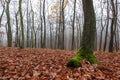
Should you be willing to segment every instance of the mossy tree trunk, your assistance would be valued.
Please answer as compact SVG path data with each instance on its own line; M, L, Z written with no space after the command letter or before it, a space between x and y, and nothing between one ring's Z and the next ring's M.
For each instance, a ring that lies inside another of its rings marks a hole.
M95 44L96 29L96 19L94 11L93 2L93 0L82 0L83 5L84 17L84 22L83 31L81 43L81 48L79 49L77 54L67 63L67 67L77 67L81 66L81 63L83 59L85 59L89 61L90 63L94 64L98 64L98 62L96 58L93 53L94 48Z

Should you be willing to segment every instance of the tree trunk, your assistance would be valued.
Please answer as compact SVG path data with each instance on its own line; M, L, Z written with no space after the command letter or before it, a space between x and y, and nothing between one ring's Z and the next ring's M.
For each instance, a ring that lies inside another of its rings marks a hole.
M45 11L45 0L43 2L43 15L44 27L44 37L43 44L43 48L47 47L46 46L46 24Z
M7 22L7 28L8 26L7 31L7 37L8 47L11 47L12 45L12 36L11 25L10 14L9 9L9 5L11 0L6 1L7 5L6 6L6 10Z
M62 16L62 42L61 49L64 49L64 36L65 28L64 15L64 0L62 0L62 9L61 14L62 12L61 16L62 14L61 18Z
M106 49L107 41L108 30L109 24L109 0L107 0L107 22L106 29L105 36L104 40L105 38L104 42L103 51L107 50Z
M96 45L94 45L96 33L96 21L93 5L93 0L82 0L83 4L84 18L83 35L82 33L82 35L81 48L79 49L77 54L67 63L67 67L80 67L83 59L85 59L89 61L90 63L94 64L98 64L98 62L95 56L94 55L92 50L94 50L94 46Z
M84 46L92 50L94 50L94 45L96 33L96 20L94 10L93 5L92 1L93 2L92 0L83 0L83 6L84 16L84 20L83 33L81 42L81 46Z
M114 40L116 31L117 17L117 9L116 8L113 0L111 0L112 12L111 26L109 27L111 27L110 31L111 29L110 33L111 33L110 37L109 48L109 52L113 52L114 48Z
M19 34L18 36L19 32L18 21L18 13L19 12L15 13L15 17L16 25L16 32L15 41L16 39L15 47L18 47L19 45Z
M29 37L30 35L29 32L30 34L29 30L30 26L29 28L30 24L29 19L29 11L28 13L29 9L29 0L27 0L27 10L26 14L27 24L27 47L30 47L29 42Z
M74 30L75 18L76 6L76 0L74 2L74 11L73 15L72 28L72 41L71 50L75 49L74 48L74 40L75 42L74 35Z
M19 7L20 19L21 32L22 36L22 45L19 46L22 48L24 48L24 26L23 22L22 9L22 0L19 0Z
M0 28L1 26L2 19L5 11L5 1L2 5L3 9L1 14L0 17Z

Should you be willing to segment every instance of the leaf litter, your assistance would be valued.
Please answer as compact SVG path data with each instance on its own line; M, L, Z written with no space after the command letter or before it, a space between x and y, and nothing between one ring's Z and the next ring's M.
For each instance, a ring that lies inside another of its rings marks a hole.
M77 51L56 50L49 49L33 48L27 48L23 49L17 48L4 47L0 47L0 80L120 80L120 54L118 53L111 53L97 52L99 51L94 52L96 57L97 57L100 62L101 63L97 65L93 65L88 62L89 61L83 60L82 65L82 67L76 68L68 68L66 67L66 63L75 55Z

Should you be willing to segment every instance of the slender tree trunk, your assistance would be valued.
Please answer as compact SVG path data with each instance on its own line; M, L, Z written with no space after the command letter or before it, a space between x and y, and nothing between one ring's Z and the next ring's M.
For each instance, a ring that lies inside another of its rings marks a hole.
M1 26L2 19L5 11L5 1L4 4L2 4L3 9L1 14L0 17L0 28Z
M45 10L45 1L47 0L44 0L43 3L43 15L44 27L44 37L43 44L43 48L47 47L46 46L46 23Z
M35 35L34 22L34 11L32 9L32 46L34 49L35 45Z
M62 44L61 49L64 49L64 40L65 42L64 37L65 39L64 35L65 31L65 26L64 13L64 0L62 0Z
M58 31L59 29L58 34L58 48L61 48L61 43L62 45L61 40L61 27L62 19L61 14L62 16L62 12L61 8L62 10L61 5L61 1L63 0L60 0L59 7L59 13L60 11L59 15L59 19L60 17L59 22L59 27Z
M117 31L115 37L115 41L116 51L120 50L119 49L119 29L117 27Z
M52 24L50 24L50 48L54 48L52 46L52 41L53 43L52 38L53 38L52 35Z
M74 2L74 11L73 15L72 28L72 43L71 48L73 51L74 47L74 39L75 41L74 37L74 33L75 23L75 19L76 7L76 0Z
M117 25L116 20L117 20L116 11L115 5L113 0L111 0L112 12L111 27L110 25L111 29L110 33L111 33L110 37L109 48L109 52L113 52L114 48L114 41L116 29L116 23Z
M105 26L105 22L103 26L103 7L102 0L101 1L101 10L102 8L101 13L101 26L100 39L99 46L99 50L101 50L102 46L103 42L102 44L103 38L103 31Z
M22 0L19 0L19 7L20 19L21 32L22 36L22 45L19 47L24 48L24 26L23 22L22 9Z
M29 24L30 24L29 21L29 0L27 0L27 12L26 16L27 20L27 47L31 46L29 44L29 34L30 36L29 31L29 27L30 29Z
M103 51L105 51L106 50L107 42L108 28L109 26L109 0L107 0L107 22L105 35L104 42Z
M42 20L43 22L42 18L43 17L40 18L41 20L40 24L41 22L41 42L40 40L41 44L41 48L43 48L43 29Z
M16 42L15 46L17 47L20 46L19 43L19 33L18 20L18 13L19 12L15 13L15 17L16 25Z
M9 5L11 0L6 1L7 4L6 5L6 10L7 22L7 28L8 26L7 31L7 37L8 41L7 39L8 45L8 47L11 47L12 45L12 37L11 24L10 16Z
M114 29L115 41L115 47L116 51L118 51L117 42L117 35L116 37L117 33L117 28L118 30L117 25L117 21L118 9L118 4L117 6L118 1L116 0L115 1L115 8L114 12L115 10L114 19L115 17L114 22Z

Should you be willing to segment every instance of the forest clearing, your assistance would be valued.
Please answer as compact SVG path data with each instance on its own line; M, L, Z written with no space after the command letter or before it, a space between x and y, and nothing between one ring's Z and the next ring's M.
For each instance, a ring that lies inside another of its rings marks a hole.
M98 51L94 52L95 56L97 57L100 62L98 65L93 65L88 62L84 60L83 59L82 66L83 67L74 68L70 68L66 67L67 62L69 61L71 57L73 57L76 53L78 51L73 51L61 50L57 49L57 50L50 49L32 48L26 48L22 49L18 48L2 47L0 47L0 80L120 80L120 54L119 52L115 53L100 52Z

